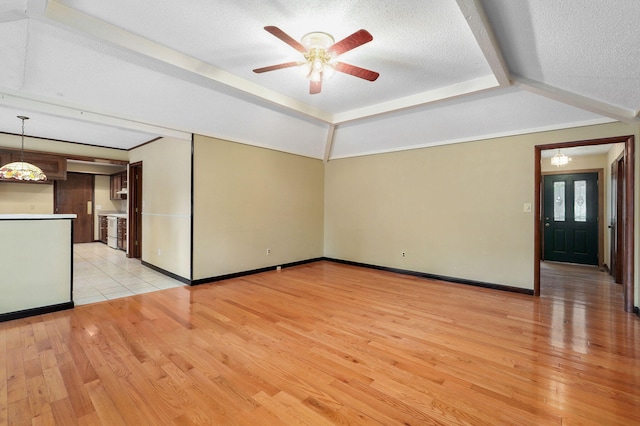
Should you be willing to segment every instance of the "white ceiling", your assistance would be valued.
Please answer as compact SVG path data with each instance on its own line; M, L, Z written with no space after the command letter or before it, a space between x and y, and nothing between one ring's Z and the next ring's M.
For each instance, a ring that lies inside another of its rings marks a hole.
M498 136L600 123L616 120L640 124L640 48L640 2L633 0L550 1L472 0L393 1L338 0L285 2L277 0L192 1L186 3L164 0L91 2L76 0L2 0L0 10L0 132L20 133L19 115L28 115L27 135L126 149L163 135L189 139L191 132L317 158L329 159L481 139ZM339 73L323 84L322 93L310 96L308 82L295 67L259 74L251 72L255 68L303 59L301 54L262 28L274 24L297 40L309 31L325 31L339 40L364 27L375 39L340 56L341 61L381 73L375 83Z

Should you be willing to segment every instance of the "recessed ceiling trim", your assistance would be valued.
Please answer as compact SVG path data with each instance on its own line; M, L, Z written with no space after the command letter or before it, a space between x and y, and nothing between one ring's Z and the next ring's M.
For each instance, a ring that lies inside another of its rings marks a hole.
M73 119L130 130L189 140L191 139L191 133L140 122L132 120L84 110L74 107L63 106L58 103L54 104L44 100L24 97L24 94L17 95L10 93L5 89L5 93L0 93L0 104L32 111L37 111L45 114Z
M457 0L457 4L464 16L497 81L500 86L510 86L510 78L508 68L502 54L490 24L480 3L476 0Z
M567 104L575 107L611 118L620 121L632 124L640 124L640 118L635 111L632 111L569 92L553 86L521 76L513 75L513 84L517 87L535 94Z
M163 62L184 71L198 75L252 95L286 108L328 123L331 123L331 114L307 104L281 94L246 80L192 57L129 32L54 1L50 0L47 4L43 17L60 25L64 28L69 28L100 41L109 43L144 56Z
M334 117L333 124L340 124L372 116L383 114L416 106L423 105L443 100L449 100L453 98L494 88L500 86L493 75L489 75L484 77L458 83L448 86L396 99L386 102L337 114Z
M461 143L472 142L479 142L485 140L536 133L580 127L609 123L615 120L607 118L599 118L591 120L586 120L578 122L557 124L557 125L542 126L511 131L475 135L470 137L442 140L420 144L383 149L364 151L352 154L347 154L331 157L331 160L381 154L411 150L416 149L428 148Z

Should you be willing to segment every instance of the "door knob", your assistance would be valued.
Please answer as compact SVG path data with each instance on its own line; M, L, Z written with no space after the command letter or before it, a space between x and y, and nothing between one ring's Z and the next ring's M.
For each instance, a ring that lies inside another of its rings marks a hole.
M546 224L543 226L548 227L551 225L549 223L544 223Z

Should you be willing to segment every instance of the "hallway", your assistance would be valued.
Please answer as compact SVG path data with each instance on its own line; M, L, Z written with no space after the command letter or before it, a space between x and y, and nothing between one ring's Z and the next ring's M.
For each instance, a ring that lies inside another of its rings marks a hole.
M549 324L549 343L554 347L560 349L569 349L580 354L589 354L595 349L617 348L618 354L638 359L640 355L637 345L638 315L624 311L623 286L615 283L608 273L592 266L546 262L541 262L541 290L539 319ZM617 362L615 356L606 361L612 368Z
M81 305L109 300L171 288L183 286L184 284L178 281L142 265L140 259L133 259L127 258L124 251L113 249L100 242L74 244L73 275L73 298L76 305Z
M595 266L573 264L557 262L542 261L540 265L541 277L541 297L574 301L576 303L586 304L607 305L614 311L623 309L623 285L615 283L611 275Z

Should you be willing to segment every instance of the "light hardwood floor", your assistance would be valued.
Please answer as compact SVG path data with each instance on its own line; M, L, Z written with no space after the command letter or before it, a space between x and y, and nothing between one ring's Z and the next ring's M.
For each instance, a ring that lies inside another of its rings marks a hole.
M596 269L546 263L542 269L542 298L427 280L322 261L316 263L194 287L181 287L78 307L73 310L0 323L0 424L20 425L37 424L167 425L172 424L252 425L393 424L551 425L570 424L623 425L640 424L640 318L622 311L621 288Z

